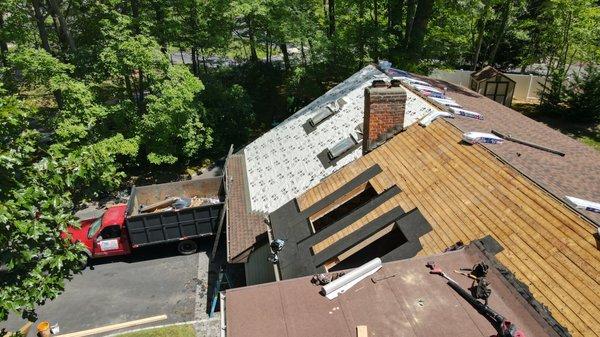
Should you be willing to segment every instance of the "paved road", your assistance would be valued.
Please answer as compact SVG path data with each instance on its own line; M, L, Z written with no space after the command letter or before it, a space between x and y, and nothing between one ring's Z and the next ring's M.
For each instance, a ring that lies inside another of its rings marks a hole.
M206 307L206 291L208 276L208 259L213 239L207 238L200 242L200 253L186 256L176 255L175 248L168 246L139 250L132 256L103 261L95 265L92 270L88 268L66 285L65 292L57 298L41 307L37 311L40 319L59 323L62 334L163 314L168 315L168 320L151 324L153 325L196 320L195 310L203 311ZM18 318L13 316L5 323L8 330L18 328L22 322ZM196 293L202 293L203 301L199 305L203 308L196 308ZM0 322L0 327L6 326Z

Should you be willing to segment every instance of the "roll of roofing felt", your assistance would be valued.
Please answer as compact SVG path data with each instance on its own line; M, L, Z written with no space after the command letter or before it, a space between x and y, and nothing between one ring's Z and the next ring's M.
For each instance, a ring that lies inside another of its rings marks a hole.
M440 90L429 85L413 84L414 87L420 90L428 91L436 93L443 93Z
M475 119L483 120L484 118L482 115L476 112L467 110L466 109L451 107L450 110L456 114L459 115Z
M468 133L464 133L462 137L464 141L465 141L471 144L482 143L496 144L504 142L503 141L503 139L494 135L489 133L477 132L466 132Z
M566 198L571 205L576 208L585 210L597 213L600 213L600 203L595 202L570 196L566 196Z
M441 111L435 111L430 113L424 117L419 121L419 125L426 127L426 126L430 125L433 121L439 117L453 117L450 113Z
M376 258L356 268L328 284L324 285L321 289L321 293L325 295L329 299L335 298L365 278L371 275L381 268L382 262L380 258Z

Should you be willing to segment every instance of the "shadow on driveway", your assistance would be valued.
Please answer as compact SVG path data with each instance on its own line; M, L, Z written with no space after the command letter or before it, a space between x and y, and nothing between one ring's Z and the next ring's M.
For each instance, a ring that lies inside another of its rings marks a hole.
M46 320L53 324L58 322L62 333L68 333L164 314L168 316L167 320L153 323L152 325L191 321L195 319L196 290L198 285L204 284L203 288L206 289L208 273L208 257L214 240L210 237L199 240L199 253L185 256L177 254L175 246L168 245L143 248L138 250L131 256L107 258L95 261L92 268L88 268L65 285L65 291L55 299L38 308L39 321ZM19 316L11 315L8 321L0 323L0 328L5 327L9 330L18 329L23 323ZM33 330L29 336L35 335Z

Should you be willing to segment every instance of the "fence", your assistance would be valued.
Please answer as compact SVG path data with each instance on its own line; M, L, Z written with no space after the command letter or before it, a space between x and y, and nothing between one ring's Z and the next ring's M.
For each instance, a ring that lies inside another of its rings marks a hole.
M540 76L517 74L511 74L505 73L506 76L516 82L515 88L513 96L513 101L538 102L539 100L538 92L542 89L542 85L544 78ZM431 73L430 77L446 81L450 83L468 88L470 87L470 75L473 71L459 70L444 70L436 69Z

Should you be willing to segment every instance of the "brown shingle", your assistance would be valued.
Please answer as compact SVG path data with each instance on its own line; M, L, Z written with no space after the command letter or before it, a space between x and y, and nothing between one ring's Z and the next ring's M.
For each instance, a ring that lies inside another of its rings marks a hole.
M257 237L266 232L266 225L264 219L264 215L259 213L250 211L246 178L245 159L242 153L232 155L227 159L226 172L226 180L228 193L227 200L227 257L229 262L244 262L247 257L247 253L252 249Z

